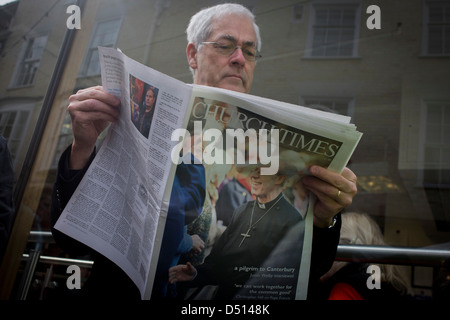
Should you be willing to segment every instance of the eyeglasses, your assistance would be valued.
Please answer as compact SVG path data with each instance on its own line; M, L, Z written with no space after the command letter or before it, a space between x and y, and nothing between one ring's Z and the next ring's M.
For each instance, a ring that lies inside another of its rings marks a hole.
M237 48L241 49L245 59L248 61L256 61L261 56L258 50L252 45L243 44L242 46L237 46L235 42L227 39L225 39L215 42L201 42L200 45L209 44L213 45L217 52L223 55L229 56L235 52Z

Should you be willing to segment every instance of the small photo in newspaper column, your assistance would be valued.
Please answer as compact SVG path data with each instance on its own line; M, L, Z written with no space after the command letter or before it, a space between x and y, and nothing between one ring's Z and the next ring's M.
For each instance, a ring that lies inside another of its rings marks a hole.
M158 88L146 83L139 79L131 75L130 76L130 100L131 116L131 120L137 129L144 137L148 138L151 125L154 113L158 92Z

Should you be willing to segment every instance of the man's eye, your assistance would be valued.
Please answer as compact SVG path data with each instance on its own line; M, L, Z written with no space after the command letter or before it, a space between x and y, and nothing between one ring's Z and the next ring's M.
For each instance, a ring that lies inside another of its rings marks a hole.
M256 55L255 51L251 50L245 50L244 52L247 56L254 57Z
M220 44L220 43L216 46L220 49L225 50L231 50L233 46L230 44Z

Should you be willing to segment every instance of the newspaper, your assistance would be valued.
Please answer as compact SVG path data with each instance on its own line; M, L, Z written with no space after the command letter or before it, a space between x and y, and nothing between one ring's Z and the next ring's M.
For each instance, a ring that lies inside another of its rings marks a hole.
M231 263L236 273L247 275L245 283L234 284L237 289L235 299L306 299L309 272L314 198L301 191L301 177L308 174L308 167L317 164L341 173L362 136L347 117L246 94L214 88L186 84L136 62L117 50L110 48L99 48L103 86L106 91L121 99L120 119L110 127L106 137L95 158L56 224L55 228L106 256L124 270L140 290L142 299L151 299L156 280L158 260L165 253L161 251L169 207L176 170L180 163L202 164L205 168L206 198L199 218L207 215L211 225L206 243L213 248L209 257L225 236L234 233L216 217L216 204L221 194L219 190L232 170L248 181L254 169L267 176L282 172L285 178L282 197L298 212L299 228L295 235L298 252L291 252L289 265L275 256L283 241L290 241L285 234L263 260L253 264L240 265ZM246 256L245 247L251 240L250 228L238 235L240 254ZM146 113L143 105L147 99L155 102L150 114ZM208 259L209 250L197 263L199 270ZM190 255L184 255L175 264L188 261ZM256 203L255 196L243 206ZM262 226L269 221L264 218L258 223ZM237 210L229 204L230 215ZM200 299L207 296L203 293L196 297ZM277 227L269 224L270 232ZM249 219L244 214L238 217ZM218 232L212 236L212 229ZM246 229L250 222L245 222Z

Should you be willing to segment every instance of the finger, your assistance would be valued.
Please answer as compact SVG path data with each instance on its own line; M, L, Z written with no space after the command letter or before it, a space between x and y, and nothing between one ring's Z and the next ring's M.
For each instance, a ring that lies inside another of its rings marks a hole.
M330 211L335 211L335 208L339 208L341 209L350 205L352 201L354 194L353 192L346 192L318 178L312 177L308 177L304 182L304 186L311 192L315 194L320 202L333 209Z
M177 280L177 275L179 271L180 267L182 267L180 264L169 269L169 282L171 283L175 283Z
M91 99L95 99L114 106L119 106L120 104L120 99L119 99L113 95L108 93L104 90L102 86L94 86L96 87L92 87L84 89L79 90L77 93L69 97L69 101L72 100L77 100L81 101Z
M185 269L187 273L191 278L192 279L195 275L197 272L197 270L194 265L193 265L189 262L187 262L186 265L186 269Z
M357 177L349 168L345 167L341 175L348 180L356 184L357 180Z
M92 90L103 90L103 87L100 85L96 85L98 86L86 87L88 88L79 89L77 92L77 94L80 93Z
M342 190L344 187L342 180L342 176L338 173L332 171L328 169L318 166L312 166L310 169L310 173L315 177L320 179L337 188Z
M348 193L339 192L339 189L332 192L324 192L318 189L311 189L310 191L314 193L320 202L325 206L329 208L331 212L335 212L340 211L351 204L354 196Z
M83 118L83 115L90 118L90 120L103 120L114 121L118 119L119 115L119 109L117 106L106 103L104 101L96 99L89 99L85 100L75 100L71 101L68 107L68 111L73 119L78 117Z
M101 111L83 112L85 111L74 111L72 110L70 114L72 119L73 124L75 127L78 123L82 126L89 125L94 121L103 121L107 124L105 124L106 127L109 122L114 122L118 120L118 118L110 113Z
M345 206L335 201L327 195L323 193L317 191L315 194L317 198L314 208L314 225L320 228L324 228L328 227L333 224L333 219L337 214L343 210Z
M89 112L95 111L99 111L107 113L117 117L119 112L120 100L116 97L104 91L103 91L102 87L95 87L78 91L75 95L70 96L69 101L69 111L72 109Z
M176 283L177 281L176 275L174 274L169 274L169 283L172 284Z
M323 186L324 187L315 187L322 190L322 192L332 195L337 195L339 190L342 193L356 194L356 176L349 168L345 168L341 174L319 166L314 166L309 169L314 178L315 177L321 180L326 183L322 183L307 176L306 176L303 182L307 184L310 188L312 183ZM327 184L335 188L328 187Z

